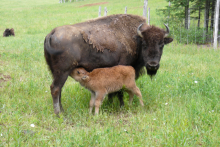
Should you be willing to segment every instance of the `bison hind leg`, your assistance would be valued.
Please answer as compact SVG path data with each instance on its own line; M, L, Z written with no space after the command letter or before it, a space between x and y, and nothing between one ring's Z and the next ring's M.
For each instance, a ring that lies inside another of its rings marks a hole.
M113 97L117 96L119 100L120 104L120 107L124 106L123 96L123 92L121 89L120 91L108 94L108 99L109 103L112 103L113 101Z
M66 81L68 77L69 73L68 71L64 72L62 71L58 71L60 72L54 72L53 75L54 79L53 82L50 87L51 89L51 94L53 99L53 103L54 113L58 115L61 112L59 111L63 111L63 108L61 102L61 94L62 88Z

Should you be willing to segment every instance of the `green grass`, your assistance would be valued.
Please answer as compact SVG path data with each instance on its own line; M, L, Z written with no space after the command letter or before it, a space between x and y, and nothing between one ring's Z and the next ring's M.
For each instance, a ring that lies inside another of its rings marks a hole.
M98 6L86 7L79 7L79 6L92 3L103 2L101 1L89 0L71 3L60 4L54 0L24 0L20 1L10 0L1 0L0 11L0 32L3 32L6 27L14 27L16 36L7 38L0 37L0 79L5 78L1 75L11 75L10 81L0 83L0 146L127 146L211 146L215 147L220 145L220 50L215 51L211 48L205 48L194 45L184 45L174 42L164 48L164 53L161 60L161 65L157 75L152 80L146 74L137 80L137 84L142 93L145 106L141 107L136 96L132 106L128 106L128 95L125 93L125 106L120 109L118 100L115 98L113 104L109 104L106 100L102 105L99 116L89 115L89 107L90 93L69 77L63 89L62 94L62 102L65 112L59 119L54 115L51 95L49 86L52 82L51 75L46 65L43 53L43 47L44 37L55 27L67 24L71 24L98 17ZM106 6L108 9L108 14L124 13L124 7L128 6L128 13L142 15L143 0L131 0L125 1L111 0L108 4L102 5L102 11ZM148 1L151 8L152 24L163 27L163 22L160 21L160 16L156 15L156 9L164 7L167 3L162 0ZM31 127L32 123L36 127Z

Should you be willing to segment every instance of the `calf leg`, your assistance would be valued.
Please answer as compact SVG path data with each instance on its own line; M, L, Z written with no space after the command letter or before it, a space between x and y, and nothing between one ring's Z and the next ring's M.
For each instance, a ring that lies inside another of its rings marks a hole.
M131 94L128 95L130 96L129 100L130 104L133 100L134 93L135 94L135 96L136 94L139 99L141 106L144 106L142 98L142 95L138 87L136 85L127 89L131 92L127 92Z
M106 94L102 92L98 92L100 93L96 93L95 106L95 113L97 116L99 112L99 108Z
M128 90L125 91L129 94L129 105L131 105L133 100L134 95L132 91Z
M53 74L54 79L53 82L50 87L51 91L51 93L53 100L53 104L54 112L55 114L59 114L61 109L62 112L63 110L63 108L61 102L61 91L63 86L66 81L69 74L69 72L61 72L63 71L54 73Z

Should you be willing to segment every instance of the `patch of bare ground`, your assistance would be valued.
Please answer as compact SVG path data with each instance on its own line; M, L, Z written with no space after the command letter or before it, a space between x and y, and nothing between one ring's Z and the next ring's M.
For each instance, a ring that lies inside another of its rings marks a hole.
M10 75L3 75L1 72L0 74L0 88L1 88L3 83L8 81L12 78L11 77Z
M88 7L92 6L101 5L109 3L110 2L99 2L101 3L96 3L88 4L80 6L78 7Z

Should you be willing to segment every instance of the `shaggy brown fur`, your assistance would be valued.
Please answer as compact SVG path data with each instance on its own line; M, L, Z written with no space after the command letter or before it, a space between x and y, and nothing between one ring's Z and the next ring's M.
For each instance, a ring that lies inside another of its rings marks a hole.
M148 25L145 26L144 24L144 27L142 28L144 28L142 32L144 40L146 40L146 42L149 46L153 46L154 45L158 42L161 41L163 41L164 37L164 35L166 32L166 31L155 26L151 25L150 26Z
M141 93L135 82L135 71L133 67L131 66L126 66L118 65L120 66L116 66L109 68L99 68L95 69L91 72L87 72L84 68L77 68L69 75L77 81L83 86L91 91L90 109L90 113L92 113L92 110L95 105L95 114L99 114L99 107L101 103L107 94L121 90L123 88L125 88L129 95L129 100L130 104L132 103L134 94L138 96L139 98L140 103L143 107L143 102Z
M146 19L144 17L128 14L130 15L113 15L87 21L79 24L75 24L76 27L81 28L81 33L85 41L93 45L93 48L97 48L97 50L103 52L105 48L111 51L115 51L115 49L120 48L121 48L131 54L135 54L137 50L135 50L137 45L134 38L137 33L137 28L141 23L145 23Z
M8 28L6 29L5 30L3 34L3 37L7 37L13 35L11 36L15 36L14 29L13 28L9 29Z

